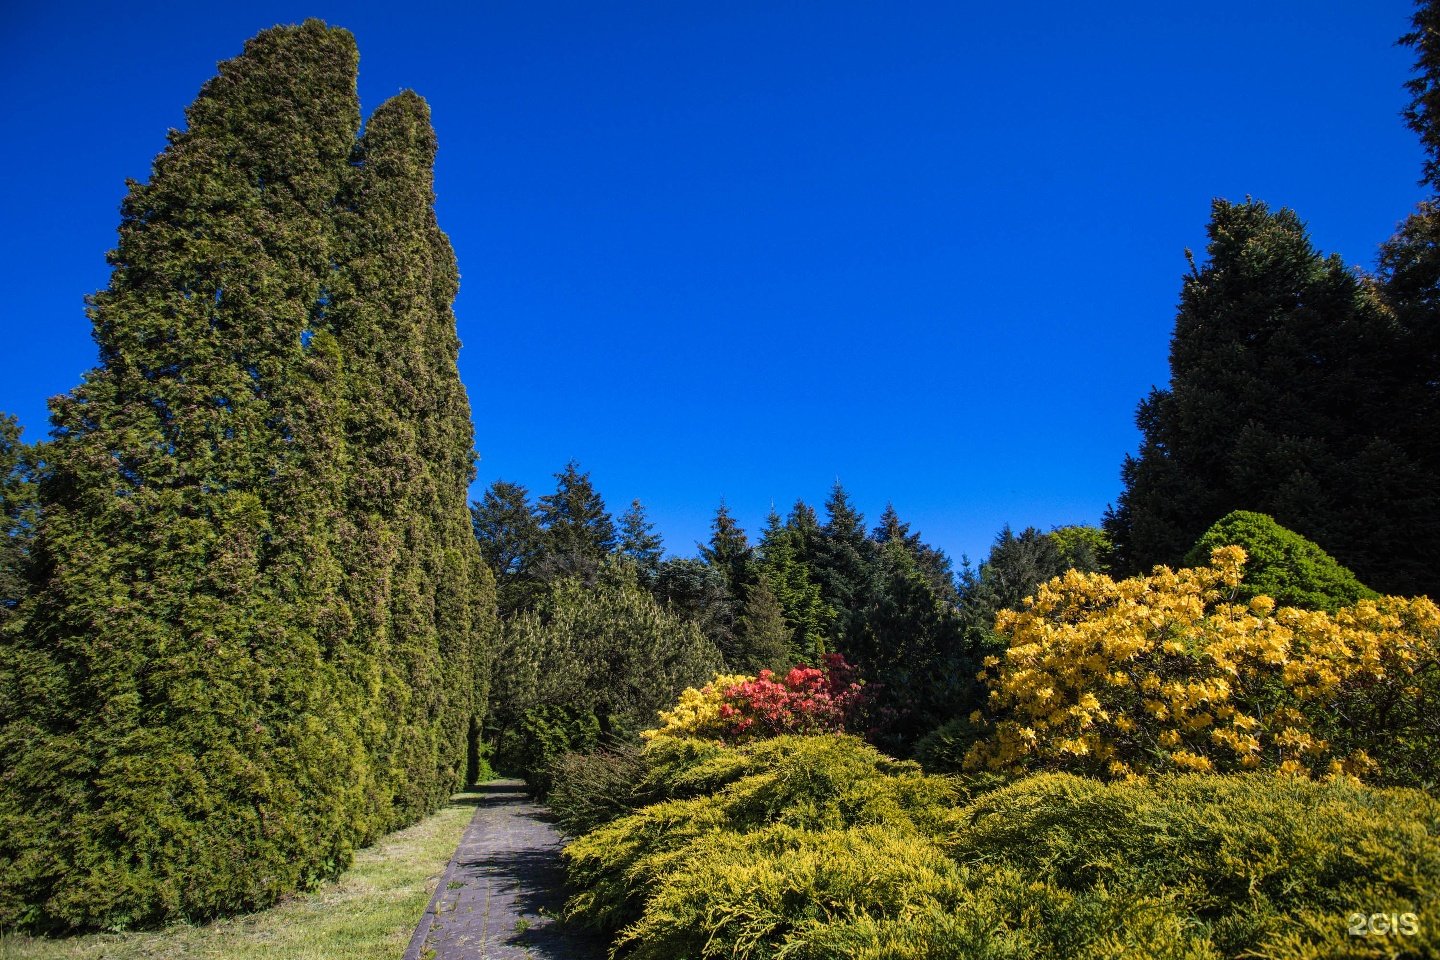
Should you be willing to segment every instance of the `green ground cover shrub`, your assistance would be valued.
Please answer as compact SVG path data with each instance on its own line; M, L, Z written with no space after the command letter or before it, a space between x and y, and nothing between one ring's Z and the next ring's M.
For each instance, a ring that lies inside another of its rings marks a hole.
M652 744L644 753L646 788L666 798L583 835L565 850L571 878L579 891L567 907L571 917L612 935L617 956L639 958L882 958L1121 957L1157 958L1433 956L1440 946L1432 916L1440 894L1440 801L1418 790L1368 788L1344 781L1321 783L1267 773L1172 776L1112 784L1058 773L1036 776L1001 786L926 775L914 764L892 760L851 737L785 737L732 749L697 741ZM1347 925L1355 912L1418 915L1415 934L1352 938Z

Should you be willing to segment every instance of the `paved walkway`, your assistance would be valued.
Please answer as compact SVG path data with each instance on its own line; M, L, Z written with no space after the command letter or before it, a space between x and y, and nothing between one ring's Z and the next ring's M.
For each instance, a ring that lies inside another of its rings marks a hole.
M530 801L519 780L497 780L478 786L482 798L405 953L402 960L600 960L606 955L602 943L556 921L564 902L563 875L559 852L563 840L543 807Z

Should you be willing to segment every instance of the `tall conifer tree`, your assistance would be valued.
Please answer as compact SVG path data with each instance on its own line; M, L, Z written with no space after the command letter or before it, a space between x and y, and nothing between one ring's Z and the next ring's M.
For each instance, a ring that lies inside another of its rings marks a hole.
M490 628L489 591L463 504L473 458L468 412L455 370L454 261L430 214L429 165L434 143L419 99L404 95L379 111L357 156L356 46L348 33L313 22L262 32L204 88L146 182L130 185L110 287L90 303L101 363L78 389L52 403L54 441L47 446L32 560L38 584L0 648L0 926L119 926L258 907L343 867L357 843L437 802L456 784L477 695L477 640ZM412 378L404 383L382 370L391 361Z
M381 782L382 825L409 821L443 801L460 784L469 731L478 725L475 672L494 594L464 502L475 459L469 407L456 367L458 344L451 305L458 287L458 272L449 243L434 219L433 169L436 141L425 102L413 93L405 91L376 109L355 149L347 199L337 215L343 266L327 299L346 357L348 476L347 528L340 540L361 648L379 655L353 658L370 672L358 682L380 685L388 714L372 717L368 737Z

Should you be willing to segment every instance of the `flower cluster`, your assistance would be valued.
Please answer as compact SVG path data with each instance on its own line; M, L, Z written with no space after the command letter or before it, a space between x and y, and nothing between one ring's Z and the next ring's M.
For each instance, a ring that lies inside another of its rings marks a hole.
M641 734L648 739L659 737L699 737L732 742L791 733L810 733L844 730L862 703L863 688L851 666L838 654L825 655L822 667L796 666L782 676L763 669L758 676L721 675L701 689L687 688L674 709L660 712L661 727Z
M988 706L971 720L990 723L992 735L969 750L966 766L993 770L1060 769L1116 778L1149 771L1233 771L1264 767L1306 776L1366 776L1376 768L1365 747L1394 734L1384 716L1429 713L1423 702L1440 653L1440 611L1426 598L1365 600L1334 614L1276 606L1268 596L1235 602L1246 556L1239 546L1215 549L1208 569L1156 570L1151 576L1114 581L1103 575L1071 572L1042 586L1024 610L1001 612L996 629L1010 641L1005 656L988 658L981 676L990 688Z

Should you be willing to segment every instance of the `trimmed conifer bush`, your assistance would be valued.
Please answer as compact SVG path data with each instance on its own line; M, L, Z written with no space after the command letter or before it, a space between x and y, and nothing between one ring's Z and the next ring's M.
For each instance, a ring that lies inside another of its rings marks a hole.
M1378 594L1361 583L1351 571L1334 559L1317 544L1282 526L1266 514L1247 511L1234 511L1215 523L1200 537L1185 559L1185 564L1192 567L1206 565L1216 547L1241 546L1247 555L1245 580L1237 586L1237 596L1247 601L1257 596L1268 596L1280 605L1335 613L1339 608L1353 605L1363 599L1378 599Z

